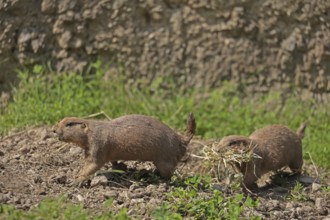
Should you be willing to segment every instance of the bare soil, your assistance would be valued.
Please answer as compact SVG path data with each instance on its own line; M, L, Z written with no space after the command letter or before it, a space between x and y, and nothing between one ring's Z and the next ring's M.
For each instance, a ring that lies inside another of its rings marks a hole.
M125 162L127 169L122 173L111 172L111 164L107 165L81 187L75 187L71 186L72 181L82 166L83 158L82 150L76 146L64 143L59 141L51 135L50 128L46 127L39 127L13 132L0 138L0 204L12 204L19 209L28 210L36 206L45 198L57 198L65 194L72 203L83 203L85 208L90 208L96 215L105 211L103 203L110 198L114 199L111 210L115 212L126 207L130 216L141 218L150 217L151 211L160 206L166 198L166 193L172 191L175 187L174 182L161 180L154 172L155 167L150 163L132 162ZM327 219L330 214L330 192L321 188L330 183L330 172L307 163L303 167L303 177L292 176L284 172L278 173L272 178L260 183L261 188L256 192L252 196L260 201L254 213L265 219ZM189 146L189 152L185 158L179 165L175 175L180 179L200 173L213 173L205 167L205 161L192 155L203 156L202 149L213 140L195 140ZM223 176L221 181L214 181L214 188L222 191L225 196L232 196L243 191L239 189L234 190L227 177ZM292 190L297 180L303 184L303 190L298 194L293 194ZM223 173L232 173L232 169L226 168ZM292 195L297 195L294 199Z

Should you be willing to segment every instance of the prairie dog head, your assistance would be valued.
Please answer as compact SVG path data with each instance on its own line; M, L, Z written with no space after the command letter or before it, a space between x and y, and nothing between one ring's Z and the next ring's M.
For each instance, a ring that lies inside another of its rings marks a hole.
M224 152L226 152L232 150L237 153L244 153L254 149L257 146L255 142L254 142L249 138L244 136L236 135L229 135L231 136L226 136L222 138L219 144L219 148L218 151L219 153ZM234 166L243 172L244 166L245 163L241 163L236 161L232 161Z
M231 136L226 136L222 138L219 144L220 148L222 149L227 148L227 150L231 148L239 148L243 150L247 149L248 151L249 147L254 147L255 145L250 138L244 136L236 135L229 135Z
M58 137L60 141L77 144L79 146L83 148L86 148L88 143L88 138L87 134L88 130L89 130L87 121L83 119L81 119L74 117L68 117L63 119L54 126L52 130Z

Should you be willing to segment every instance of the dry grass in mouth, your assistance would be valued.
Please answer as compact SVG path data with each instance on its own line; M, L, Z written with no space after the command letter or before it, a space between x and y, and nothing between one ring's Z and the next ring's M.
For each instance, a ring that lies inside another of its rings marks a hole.
M253 149L257 146L252 144L247 147L240 145L233 146L227 147L222 147L219 141L216 141L204 146L203 145L202 156L192 154L192 156L202 159L204 163L204 167L201 173L206 173L219 179L224 175L221 174L224 174L228 164L238 173L240 173L236 166L237 164L241 165L242 163L246 163L254 159L262 159L259 155L253 152Z

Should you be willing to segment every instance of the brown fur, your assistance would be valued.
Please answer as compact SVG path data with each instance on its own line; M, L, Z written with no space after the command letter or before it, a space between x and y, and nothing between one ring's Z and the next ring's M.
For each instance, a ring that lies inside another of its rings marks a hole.
M270 171L275 171L285 166L289 166L293 173L300 173L303 164L301 139L304 135L304 131L307 124L303 124L295 133L285 126L281 125L271 125L255 131L248 137L233 135L224 137L220 142L220 147L229 147L248 148L253 149L253 152L263 158L261 159L254 159L247 163L236 164L236 166L244 176L244 185L249 188L252 188L256 186L255 181L264 174Z
M101 168L106 163L110 161L115 166L118 160L127 160L152 161L160 173L163 178L170 178L172 175L178 162L182 158L186 151L187 146L195 133L196 126L193 114L191 113L188 118L186 132L185 136L179 135L166 125L159 121L151 117L142 115L126 115L110 121L90 120L71 117L65 118L55 125L53 130L58 136L61 141L74 143L85 150L85 163L79 174L77 182L81 182Z

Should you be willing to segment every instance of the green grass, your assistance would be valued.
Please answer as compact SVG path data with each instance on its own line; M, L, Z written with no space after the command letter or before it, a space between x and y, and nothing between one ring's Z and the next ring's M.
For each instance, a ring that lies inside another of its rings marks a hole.
M322 105L310 100L302 101L295 92L286 100L283 106L280 94L272 93L259 97L248 96L242 100L243 94L237 86L225 82L223 87L210 90L193 88L185 91L178 89L171 78L157 78L147 88L128 88L122 76L105 74L100 67L100 63L96 63L91 66L95 74L79 74L75 73L63 74L57 74L40 66L35 66L32 72L24 71L19 72L20 84L13 89L12 100L6 108L1 110L0 121L0 133L4 135L13 128L21 129L27 126L47 124L51 125L65 116L84 116L103 111L108 115L113 118L126 114L135 113L150 115L157 117L174 128L181 131L185 130L185 122L189 112L194 112L197 122L197 135L203 138L220 138L225 135L234 134L248 135L256 129L266 125L276 123L285 124L295 130L302 122L307 121L308 125L303 143L304 156L308 161L311 157L317 165L330 169L330 146L329 124L330 118L329 105ZM238 217L242 211L242 207L251 207L255 205L252 200L243 201L242 194L227 199L217 191L213 191L207 186L203 189L211 193L212 198L205 199L199 196L201 192L196 187L196 183L201 184L202 179L188 180L184 185L168 195L168 202L153 212L154 218L165 219L180 219L184 216L206 215L217 218L224 217ZM4 216L8 219L33 219L37 216L41 219L50 219L57 215L59 219L86 219L90 214L79 206L73 205L64 207L55 200L47 200L38 207L27 212L17 210L10 206L0 206L0 217ZM50 206L55 207L51 212L43 212ZM124 211L120 216L126 219ZM115 218L113 212L108 214ZM166 85L166 89L162 88Z
M261 219L251 211L258 205L258 201L255 201L249 197L245 197L241 194L226 197L218 190L213 189L209 176L195 176L189 177L183 180L175 181L174 184L176 185L175 190L167 194L167 202L164 203L163 206L153 212L153 217L159 219L181 219L181 217L192 217L195 219L239 219L244 209L245 211L244 218L251 219ZM246 210L250 208L251 212L247 214Z
M258 98L251 96L241 100L242 95L237 86L227 83L221 88L212 90L192 89L184 92L176 88L171 78L159 78L153 81L151 86L144 88L128 88L119 75L105 75L100 67L100 63L96 63L91 66L96 74L56 74L40 66L36 66L32 72L23 71L19 72L20 82L18 87L13 89L13 99L0 117L0 133L4 134L13 128L22 128L29 125L53 124L65 116L84 116L103 111L108 115L113 118L126 114L137 113L155 116L176 129L181 131L185 129L185 121L190 111L194 112L197 122L197 135L203 138L220 138L225 135L234 134L248 135L256 129L269 124L279 123L287 125L293 129L297 129L302 122L307 121L308 125L303 143L305 155L305 159L310 159L309 152L313 160L320 166L330 168L330 135L328 135L330 118L329 105L315 103L313 100L301 101L296 94L292 94L283 105L279 94L271 93ZM162 89L165 83L168 89Z
M89 220L89 219L102 220L110 219L123 220L129 219L126 212L126 209L122 209L118 214L114 214L113 212L109 211L105 211L102 215L96 216L91 213L89 209L84 209L82 204L73 204L67 201L66 197L62 197L57 199L46 199L37 206L28 211L24 211L17 209L11 205L0 205L0 219L13 220L17 220L24 219L26 220L43 219L73 220L79 219L80 220ZM113 204L111 201L107 201L104 205L105 210L106 209Z

